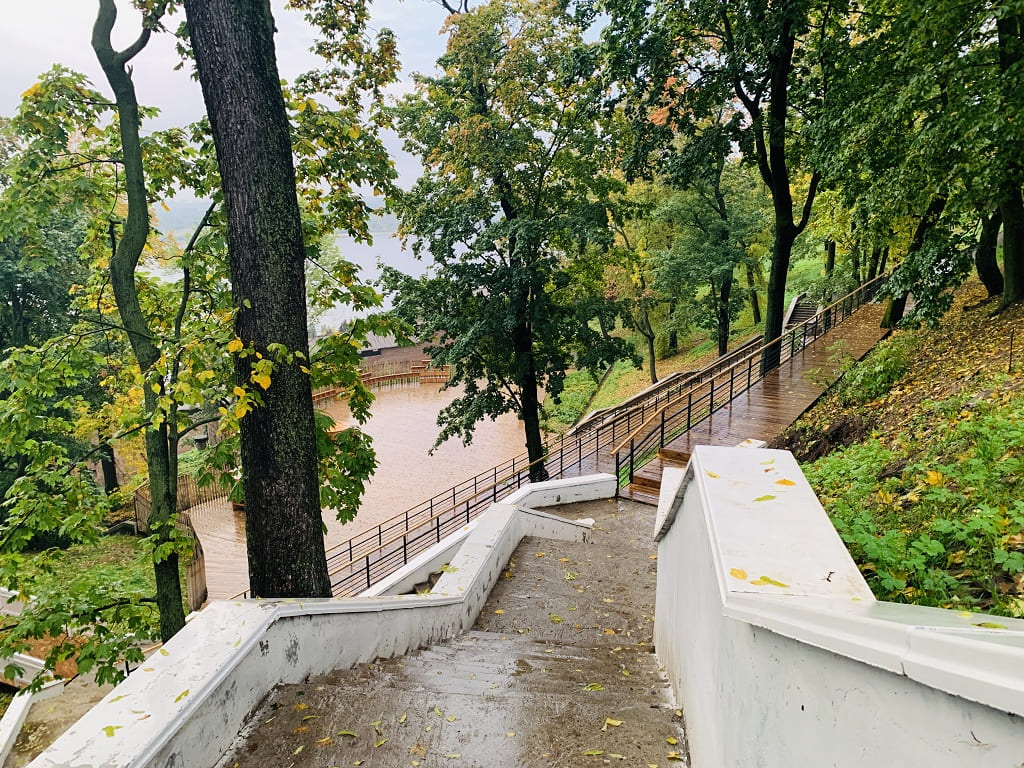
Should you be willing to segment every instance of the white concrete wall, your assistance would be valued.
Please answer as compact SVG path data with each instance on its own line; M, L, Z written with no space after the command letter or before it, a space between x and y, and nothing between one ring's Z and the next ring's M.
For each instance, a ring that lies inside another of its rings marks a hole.
M471 625L512 552L523 536L532 535L585 539L593 521L573 521L507 504L497 504L481 516L431 594L329 600L221 601L210 604L172 639L32 763L33 768L65 766L101 766L109 768L185 766L195 768L214 765L235 738L246 717L275 686L378 658L401 654L418 647L446 640ZM559 481L554 489L540 489L543 497L570 498L609 487L606 475L597 484L582 478L578 488Z
M696 768L839 766L1020 767L1024 751L1024 621L876 602L789 452L700 447L695 452L685 473L666 473L658 526L659 548L655 643L685 714L692 765ZM980 628L983 623L998 623L1003 629Z
M499 499L499 503L516 505L520 507L532 509L560 504L609 498L616 494L616 479L611 475L602 473L584 477L561 479L526 485ZM361 593L362 597L405 594L449 562L477 524L477 518L410 560L405 566ZM532 534L557 538L557 534Z

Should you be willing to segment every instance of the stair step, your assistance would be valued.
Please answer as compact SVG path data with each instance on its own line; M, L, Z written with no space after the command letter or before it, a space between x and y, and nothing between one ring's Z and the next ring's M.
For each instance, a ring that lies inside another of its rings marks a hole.
M654 477L636 472L631 481L631 485L637 486L643 488L656 491L660 490L661 482L660 476Z
M690 453L683 451L663 447L659 451L659 457L666 463L685 466L689 461L690 457Z

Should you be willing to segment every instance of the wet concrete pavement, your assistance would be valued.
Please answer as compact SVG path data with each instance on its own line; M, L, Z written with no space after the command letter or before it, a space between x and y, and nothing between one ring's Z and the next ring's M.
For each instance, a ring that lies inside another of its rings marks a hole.
M360 766L468 767L667 766L684 764L686 756L681 716L670 701L670 691L651 648L656 564L652 539L654 508L632 502L608 500L567 506L552 511L573 518L595 517L593 541L587 544L528 538L517 548L472 631L449 643L276 689L258 709L221 765L242 768Z

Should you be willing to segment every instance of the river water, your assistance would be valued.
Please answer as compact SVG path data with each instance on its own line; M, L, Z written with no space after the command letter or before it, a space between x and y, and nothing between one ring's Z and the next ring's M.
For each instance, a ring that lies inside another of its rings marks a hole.
M525 441L520 421L512 414L479 423L471 446L464 446L458 438L449 439L429 455L439 430L436 424L437 412L455 398L460 390L440 390L437 385L413 384L374 391L376 398L371 409L372 417L362 429L372 437L379 465L369 483L356 519L344 527L324 514L328 530L326 537L328 546L374 526L443 491L514 456L525 453ZM351 423L347 408L342 401L322 407L339 425Z
M471 446L463 446L458 439L450 440L428 455L439 430L435 423L438 412L458 395L458 389L442 390L435 384L411 384L377 390L369 421L363 428L372 438L378 461L378 466L366 489L358 516L351 522L342 526L330 510L323 511L327 531L325 541L328 548L384 521L472 476L525 452L522 428L517 418L511 414L479 423ZM192 508L190 515L203 547L210 600L230 598L248 587L244 516L233 511L225 499ZM335 401L324 408L339 425L351 423L348 411L343 402Z

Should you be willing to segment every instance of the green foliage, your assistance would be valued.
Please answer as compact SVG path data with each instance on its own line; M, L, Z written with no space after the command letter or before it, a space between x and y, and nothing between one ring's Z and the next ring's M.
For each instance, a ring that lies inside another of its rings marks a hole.
M384 272L388 290L396 294L395 310L414 326L418 337L433 340L428 350L436 363L452 365L452 382L463 385L465 391L440 413L440 442L454 435L470 441L477 421L513 410L523 420L531 459L541 459L536 392L542 386L552 398L562 390L568 368L597 368L623 353L622 345L591 326L595 301L572 286L569 264L592 243L608 243L606 201L622 185L605 170L612 166L612 151L597 120L605 93L596 77L597 49L584 40L580 26L556 4L497 0L448 19L449 44L437 77L419 77L417 93L405 98L395 111L407 149L424 160L424 172L411 191L391 203L416 254L427 248L435 261L434 273L416 281L392 271Z
M1015 596L1024 571L1024 457L1024 426L1020 401L995 395L983 400L928 403L903 443L889 450L875 439L835 452L806 467L806 474L876 594L882 599L948 607L986 610L1016 616L1024 615L1024 600Z
M599 378L589 371L574 371L567 374L562 392L544 404L545 430L551 432L561 432L575 424L586 413L587 407L598 388Z
M887 339L870 352L861 362L850 367L838 384L840 400L844 405L864 404L879 398L891 390L906 371L916 344L916 338L908 334L902 334Z

